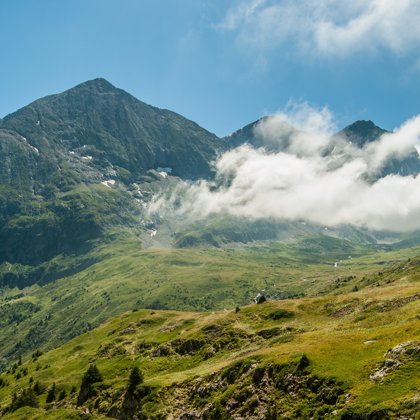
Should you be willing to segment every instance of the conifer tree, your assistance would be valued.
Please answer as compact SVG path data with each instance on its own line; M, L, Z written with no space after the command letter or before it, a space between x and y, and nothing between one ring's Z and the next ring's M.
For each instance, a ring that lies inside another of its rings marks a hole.
M93 384L100 382L103 380L102 376L96 365L90 365L88 369L83 377L77 402L79 406L84 403L88 399L96 393L94 389Z
M137 366L133 367L130 373L128 387L127 391L129 394L133 394L137 386L138 385L143 382L143 375L139 368Z
M55 400L56 396L56 386L54 382L53 384L50 388L47 394L46 401L46 403L50 403Z

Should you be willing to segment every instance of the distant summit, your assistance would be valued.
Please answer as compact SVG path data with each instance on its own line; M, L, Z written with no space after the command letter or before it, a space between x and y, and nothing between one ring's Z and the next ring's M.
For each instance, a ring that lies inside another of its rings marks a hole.
M388 132L388 131L381 128L376 125L370 120L357 120L336 134L343 137L350 142L351 142L359 147L363 147L367 143L377 140L380 136Z
M264 145L262 139L257 136L254 131L258 124L263 121L266 117L257 120L253 122L234 132L230 135L225 137L226 142L230 148L234 148L246 143L254 147L263 147Z

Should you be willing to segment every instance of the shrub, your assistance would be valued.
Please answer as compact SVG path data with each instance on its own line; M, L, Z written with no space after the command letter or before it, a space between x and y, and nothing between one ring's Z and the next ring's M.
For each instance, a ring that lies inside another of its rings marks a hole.
M272 319L273 320L278 320L284 318L290 318L294 316L294 313L283 309L278 309L268 314L268 318Z
M251 361L247 360L240 360L231 365L227 367L222 371L221 376L222 378L227 380L231 384L235 382L241 375L245 373L250 369L251 365Z
M307 367L309 366L310 362L308 358L305 354L303 354L300 359L297 365L296 370L298 371L302 371Z

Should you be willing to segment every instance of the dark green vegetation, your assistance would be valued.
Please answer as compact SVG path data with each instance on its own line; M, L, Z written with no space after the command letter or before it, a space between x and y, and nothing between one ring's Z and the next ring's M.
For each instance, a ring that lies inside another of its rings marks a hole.
M401 235L342 226L332 229L299 222L252 221L220 215L200 220L181 220L176 214L150 214L146 207L159 193L173 191L181 181L213 177L211 162L218 153L247 142L262 147L254 132L255 123L222 140L177 114L146 105L100 78L35 102L0 121L0 415L9 418L134 418L205 418L209 419L240 418L383 418L415 414L418 361L417 325L420 236L417 232ZM356 122L337 135L361 146L385 132L370 122ZM412 155L412 161L394 162L390 172L417 173L420 168ZM250 306L259 293L261 304Z

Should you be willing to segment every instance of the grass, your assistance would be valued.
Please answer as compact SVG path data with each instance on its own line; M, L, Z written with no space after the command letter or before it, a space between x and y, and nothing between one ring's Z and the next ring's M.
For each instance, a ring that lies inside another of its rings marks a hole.
M68 393L73 386L79 387L83 373L91 363L96 363L113 393L125 388L131 366L140 366L145 375L146 385L158 387L170 401L172 385L177 384L178 390L194 378L213 374L242 359L253 360L262 365L295 363L303 353L310 359L310 374L323 378L333 378L351 395L350 406L385 407L398 411L403 404L415 397L419 385L419 361L415 358L404 358L402 366L396 369L381 382L372 382L368 377L384 360L384 353L394 346L418 339L418 300L406 300L419 292L419 260L414 259L409 262L400 263L383 270L380 276L382 283L378 288L376 281L356 292L310 297L280 301L271 301L258 305L244 306L237 314L234 310L211 312L186 312L151 310L139 310L126 312L71 340L62 346L41 356L37 360L27 359L18 370L27 369L27 375L17 380L10 373L0 376L9 384L0 389L0 401L3 406L7 405L12 391L25 387L30 377L48 386L54 382ZM205 345L185 354L179 354L173 350L177 339L203 341ZM153 260L157 257L180 258L179 253L155 250L142 257ZM260 330L277 328L279 335L265 340L257 334ZM172 348L171 354L159 356L153 351L163 344ZM162 405L161 395L147 406L154 407ZM224 343L219 350L209 355L208 348ZM69 396L64 406L70 407L73 396ZM352 266L358 262L352 259Z
M358 246L350 260L342 250L342 244L334 241L327 246L309 254L302 253L302 241L294 241L233 249L141 249L141 242L130 232L125 234L120 231L116 240L95 249L82 258L93 263L80 271L42 286L35 285L20 291L16 289L3 289L0 293L0 312L2 316L2 327L0 333L0 353L3 357L3 365L21 355L28 354L36 349L47 350L57 346L82 333L90 330L107 319L124 311L138 308L190 310L229 310L237 306L251 303L258 292L264 289L266 294L275 298L310 296L348 292L356 285L361 288L371 284L383 281L382 277L374 273L392 263L405 260L420 253L418 248L386 252ZM68 259L59 256L52 266L61 266L64 271L72 269ZM342 263L336 269L332 262L341 259Z

